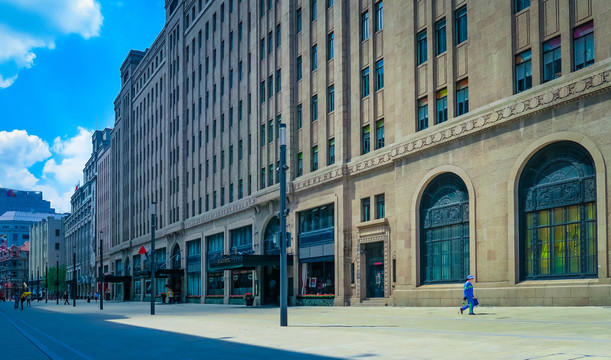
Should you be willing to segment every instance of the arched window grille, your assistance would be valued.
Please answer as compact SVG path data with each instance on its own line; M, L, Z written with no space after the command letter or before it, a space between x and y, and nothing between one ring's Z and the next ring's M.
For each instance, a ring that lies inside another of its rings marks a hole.
M469 272L469 201L468 192L464 183L457 175L450 173L445 173L434 179L427 187L423 195L420 207L420 247L421 269L421 283L425 284L459 282L464 281Z
M533 156L525 167L520 179L519 187L520 191L520 280L586 277L597 277L596 194L595 169L593 161L587 150L573 142L564 141L548 145Z

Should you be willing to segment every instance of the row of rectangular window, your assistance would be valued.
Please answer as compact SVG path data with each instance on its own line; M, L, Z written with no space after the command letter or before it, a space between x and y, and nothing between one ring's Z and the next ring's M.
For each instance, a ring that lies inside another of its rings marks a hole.
M467 11L466 5L455 11L455 45L458 45L468 40ZM446 19L441 19L435 23L435 56L445 53L447 49ZM427 61L428 54L427 37L427 29L421 31L416 35L417 59L417 65L421 65Z
M384 59L381 59L376 62L375 67L375 91L383 89L384 85ZM368 97L370 93L369 66L361 71L361 94L362 98Z
M374 32L382 31L383 27L383 1L378 1L374 6ZM370 36L370 24L369 11L366 11L361 14L361 24L360 28L361 32L361 41L367 40Z
M595 59L594 48L594 36L593 21L590 21L573 29L573 70L575 71L593 64ZM542 81L546 82L562 76L561 46L561 37L558 36L543 43L542 50ZM519 53L515 57L515 91L518 93L532 88L532 54L531 49Z
M302 9L301 7L296 10L295 14L296 26L296 32L298 33L302 31ZM310 21L312 22L316 20L317 20L317 0L310 0ZM334 4L334 0L326 0L326 2L327 8L331 8Z
M468 79L463 79L456 83L456 116L463 115L469 111ZM435 124L439 124L448 120L447 103L447 88L439 90L436 94L436 120ZM418 117L417 130L420 131L429 127L428 114L428 97L423 97L418 100L417 117Z
M327 166L335 163L335 139L333 138L329 140L328 139ZM318 145L312 146L311 155L311 171L315 171L319 169L318 150ZM303 176L303 154L301 151L297 156L297 172L296 176Z
M380 219L385 218L385 194L380 194L375 196L375 219ZM371 220L371 201L370 197L366 197L361 199L361 221L366 222Z

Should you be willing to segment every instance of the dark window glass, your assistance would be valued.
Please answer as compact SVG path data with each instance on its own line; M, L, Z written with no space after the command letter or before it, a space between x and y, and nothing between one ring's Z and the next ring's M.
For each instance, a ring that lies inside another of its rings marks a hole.
M516 93L524 91L532 87L532 71L531 54L531 50L527 50L517 55L516 58L515 72L516 80Z
M302 109L302 104L298 104L300 105L297 105L296 113L297 123L297 128L300 129L302 128L302 116L303 118Z
M385 217L385 198L384 194L380 194L375 196L376 213L375 214L376 219L380 219Z
M335 141L334 139L330 139L328 144L328 165L334 164L335 160Z
M530 6L530 0L515 0L515 11L516 13L521 11L525 9Z
M366 154L370 152L371 149L370 144L370 127L371 126L367 125L362 128L362 154Z
M468 82L468 79L465 79L458 82L456 86L456 116L459 116L468 112L469 110Z
M328 34L327 41L327 56L328 60L330 60L334 58L334 33L332 32Z
M383 1L380 1L375 4L375 32L379 31L383 29Z
M384 86L384 61L385 60L381 59L376 62L376 91L381 90Z
M317 121L318 119L318 102L317 95L315 95L312 97L311 104L311 122Z
M543 82L546 82L552 80L561 76L561 45L560 38L559 36L544 43L543 44Z
M330 112L334 111L335 107L334 96L334 85L332 85L328 87L328 91L327 102L328 107L327 111Z
M417 65L420 65L427 61L427 34L425 29L417 34Z
M363 41L369 38L369 12L365 12L361 14L361 41Z
M317 44L314 44L311 49L311 71L313 71L317 69Z
M362 96L363 98L369 95L370 88L369 83L369 69L368 67L362 70L361 78Z
M378 149L383 148L385 143L384 124L384 120L378 120L376 123L376 149Z
M300 56L297 58L296 69L296 80L298 81L302 79L302 56Z
M297 176L302 176L303 174L303 154L301 153L299 153L297 159Z
M578 70L593 64L595 59L594 54L594 43L593 22L591 21L578 27L573 30L574 40L573 48L574 54L574 70Z
M299 7L296 11L296 32L298 33L302 31L302 9L300 8Z
M436 105L437 119L437 124L442 123L448 120L447 107L447 89L443 89L439 91L438 90L437 95Z
M445 52L447 47L446 28L446 20L444 19L439 21L438 21L435 26L436 27L435 46L436 55L439 55Z
M467 40L468 36L467 29L467 10L466 5L456 11L455 16L455 23L456 45L457 45Z
M418 131L424 130L424 129L428 128L428 101L427 96L423 98L418 100Z
M371 209L370 211L371 206L370 202L370 198L364 198L362 199L361 200L361 221L363 222L370 221L371 219Z
M314 146L312 149L311 160L311 171L316 171L318 168L318 146Z

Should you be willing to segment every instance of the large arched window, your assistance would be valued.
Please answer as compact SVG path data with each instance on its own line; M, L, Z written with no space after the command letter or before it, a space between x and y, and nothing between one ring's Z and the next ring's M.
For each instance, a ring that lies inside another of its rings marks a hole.
M172 269L181 269L181 254L180 247L177 243L174 248L173 250L172 259Z
M457 175L450 173L445 173L434 179L427 187L423 195L420 207L420 235L421 279L422 284L457 282L463 281L469 273L469 205L468 194L465 184Z
M520 178L520 280L586 277L593 277L597 276L596 211L596 194L595 169L593 161L586 149L576 143L565 141L548 145L533 156L526 166Z
M267 225L264 232L264 254L279 254L280 244L279 230L280 228L280 222L278 217L274 215L270 220Z

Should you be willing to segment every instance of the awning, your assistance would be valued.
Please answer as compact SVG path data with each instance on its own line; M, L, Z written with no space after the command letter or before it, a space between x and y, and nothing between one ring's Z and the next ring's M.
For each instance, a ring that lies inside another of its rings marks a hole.
M155 276L156 278L160 278L172 276L183 276L184 274L184 269L159 269L155 271Z
M222 257L209 260L208 267L210 271L217 271L237 269L251 270L261 266L280 266L280 255L223 255ZM287 256L287 264L292 266L292 256Z
M119 276L109 275L105 275L104 278L104 282L111 283L122 283L131 281L131 276Z

